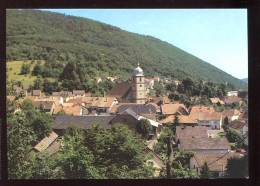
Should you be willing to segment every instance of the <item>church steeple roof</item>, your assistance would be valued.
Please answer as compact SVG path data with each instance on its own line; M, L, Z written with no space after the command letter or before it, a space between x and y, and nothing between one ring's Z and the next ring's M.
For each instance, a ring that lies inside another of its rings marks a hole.
M134 69L133 74L135 76L143 76L143 71L139 64L139 61L137 67L137 68Z

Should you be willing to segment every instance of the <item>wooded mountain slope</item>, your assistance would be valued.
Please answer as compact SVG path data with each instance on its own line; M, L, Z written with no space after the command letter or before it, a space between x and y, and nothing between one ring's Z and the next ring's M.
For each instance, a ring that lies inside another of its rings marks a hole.
M131 33L109 25L84 18L68 16L61 14L35 10L7 10L7 39L6 43L7 51L7 60L30 60L39 59L46 60L46 64L50 69L49 77L58 77L62 73L63 69L67 62L72 61L76 63L84 64L82 68L87 68L86 72L90 77L105 76L112 76L117 75L127 77L131 73L133 68L140 62L141 67L144 69L145 75L157 75L167 77L173 77L180 79L190 77L196 80L206 80L221 83L228 82L239 88L245 88L247 84L236 78L235 78L221 70L182 50L168 43L152 37Z

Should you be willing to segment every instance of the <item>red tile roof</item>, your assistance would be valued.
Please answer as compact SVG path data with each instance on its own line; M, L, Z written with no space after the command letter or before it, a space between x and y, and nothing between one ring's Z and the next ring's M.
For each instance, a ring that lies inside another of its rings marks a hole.
M184 139L180 139L180 149L185 150L226 150L230 149L230 147L229 143L226 138L182 138Z
M177 103L168 103L170 104L165 104L161 105L162 114L167 115L175 114L178 113L183 114L181 113L186 112L188 113L187 109L183 104Z
M204 126L176 126L176 139L193 138L206 138L208 137L207 130L208 132L208 127Z
M131 88L131 84L128 82L124 82L120 83L116 85L109 91L108 95L112 96L117 97L123 98L129 90Z

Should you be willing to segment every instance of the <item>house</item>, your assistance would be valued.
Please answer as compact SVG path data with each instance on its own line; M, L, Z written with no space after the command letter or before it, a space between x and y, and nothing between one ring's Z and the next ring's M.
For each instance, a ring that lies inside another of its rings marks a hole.
M97 115L77 116L59 115L55 116L54 121L55 121L55 125L53 127L54 131L61 133L62 133L69 127L77 127L83 129L89 129L92 125L93 124L98 124L102 127L106 129L110 129L112 125L120 123L120 124L124 124L128 126L128 128L134 131L136 131L136 127L141 119L147 119L151 125L154 129L154 130L156 134L156 128L158 128L161 124L155 121L145 117L138 115L131 110L129 110L131 109L127 110L122 113L114 115Z
M82 106L84 110L84 115L94 114L111 113L112 111L112 107L118 103L117 99L114 97L73 97L68 100L67 103L71 103L78 104L82 105Z
M223 118L227 117L229 121L237 120L238 119L242 116L240 111L236 109L227 109L222 112L221 113L223 117Z
M74 95L72 96L85 96L85 90L73 90L72 94Z
M163 96L162 99L162 104L170 104L171 102L171 100L167 97L169 96Z
M190 169L195 170L200 176L202 168L203 167L205 163L207 163L209 170L215 177L222 177L226 174L225 173L228 161L231 157L235 156L235 154L231 152L227 152L229 153L195 153L193 157L190 160Z
M224 105L225 104L224 101L221 100L217 97L213 98L210 98L211 103L214 104L219 104Z
M90 104L86 104L86 108L87 106L90 113L93 111L93 110L98 113L110 113L113 106L114 105L118 103L117 99L114 97L95 97Z
M190 116L188 115L179 115L177 116L178 120L178 125L187 126L194 126L198 125L198 121ZM166 116L166 118L162 120L160 120L160 123L164 124L169 123L174 123L175 119L176 116L174 115L168 115L170 116Z
M151 137L152 136L159 133L161 129L161 123L158 122L154 120L144 116L140 115L139 115L132 110L133 109L129 109L131 108L127 109L122 112L117 114L115 118L113 118L111 122L114 124L116 123L120 123L127 124L130 129L133 129L134 132L136 130L136 126L138 125L140 120L143 119L148 120L153 129L153 133L151 133Z
M130 108L126 110L121 113L119 113L119 115L122 114L127 114L132 116L138 120L139 122L141 119L145 119L149 121L151 125L155 127L159 127L161 124L158 122L154 120L148 118L141 115L139 115L136 113Z
M47 113L52 114L54 111L55 106L55 102L51 100L38 100L36 99L32 102L35 108L43 111Z
M218 130L222 128L222 114L217 112L191 112L190 117L198 121L198 125L200 126L204 126L211 127L211 129L216 129Z
M82 129L89 129L93 126L91 125L99 125L104 128L106 129L110 129L111 127L111 120L116 116L74 116L62 115L58 115L54 117L54 123L53 127L52 127L55 132L60 135L63 135L66 129L69 128L74 127Z
M121 113L128 109L129 109L133 110L136 114L140 115L147 114L156 114L158 111L158 106L155 104L150 103L146 104L127 103L120 103L116 105L110 110L114 113Z
M227 91L227 96L233 96L237 97L239 92L240 91L229 91L228 93Z
M208 133L207 132L209 128L205 126L176 126L176 130L175 139L176 143L179 139L190 138L206 138L208 137Z
M42 93L41 90L32 90L32 96L34 96L41 97Z
M168 103L170 104L165 104L161 105L161 114L168 116L166 115L176 115L174 114L186 115L188 114L188 110L187 109L184 105L185 104L175 103Z
M241 98L237 96L226 96L228 97L224 97L224 101L226 105L239 104L243 103L242 102L242 98Z
M44 151L44 152L50 155L52 155L56 153L60 150L62 144L56 140Z
M15 96L21 96L19 95L27 96L28 92L27 93L27 89L25 89L22 87L15 85L14 84L13 88Z
M213 138L203 137L201 138L191 137L189 138L179 138L177 142L178 148L181 150L197 152L206 153L226 153L230 151L230 147L229 143L226 138Z
M66 98L67 97L71 97L73 95L72 92L68 91L62 91L58 92L52 92L52 96L56 96Z
M66 115L77 116L81 116L83 111L82 106L81 104L73 103L64 103L61 105L56 105L54 109L53 114L58 114L58 113L63 111Z
M131 91L131 83L129 82L121 82L116 85L108 92L108 96L115 97L121 102L122 101L127 102L127 98L128 98ZM128 102L130 102L129 99Z
M215 112L214 108L213 107L199 106L193 106L190 111L190 114L204 112L210 113Z
M46 137L39 142L35 147L34 145L34 149L39 152L43 152L45 150L58 138L58 134L56 134L53 130L48 137Z

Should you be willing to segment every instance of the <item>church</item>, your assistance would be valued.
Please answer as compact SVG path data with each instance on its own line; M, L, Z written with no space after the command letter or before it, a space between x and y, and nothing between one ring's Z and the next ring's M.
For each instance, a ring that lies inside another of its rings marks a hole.
M108 95L111 96L116 97L119 102L124 103L130 103L145 104L147 100L147 88L145 84L145 78L144 73L138 62L138 65L133 71L131 79L129 81L123 82L118 84L109 91Z

